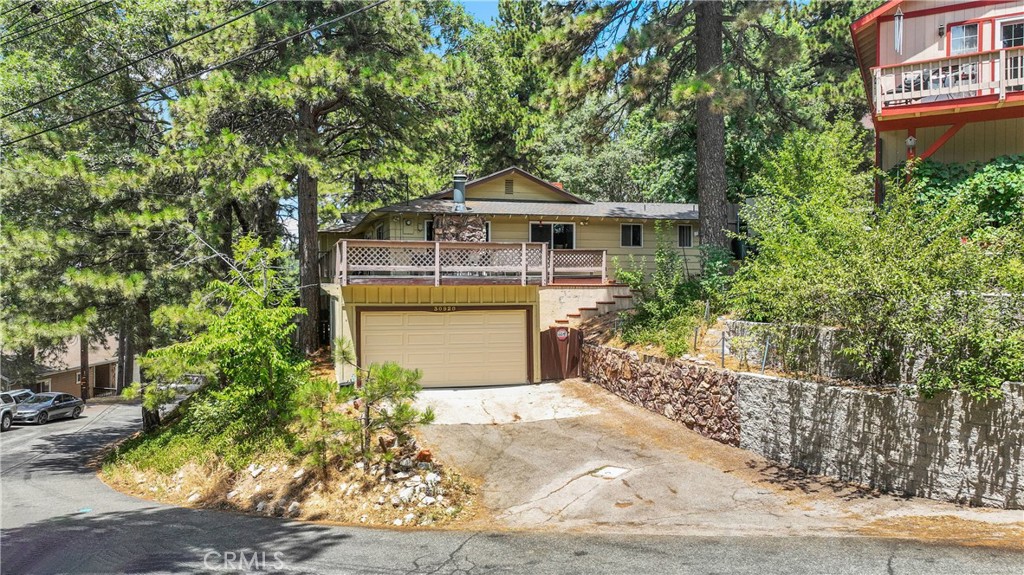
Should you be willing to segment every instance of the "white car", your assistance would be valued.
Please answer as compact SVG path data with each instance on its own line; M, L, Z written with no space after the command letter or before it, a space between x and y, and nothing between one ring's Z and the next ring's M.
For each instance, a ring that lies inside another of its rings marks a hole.
M13 417L17 404L12 396L8 393L2 393L0 396L0 431L8 431L13 423Z

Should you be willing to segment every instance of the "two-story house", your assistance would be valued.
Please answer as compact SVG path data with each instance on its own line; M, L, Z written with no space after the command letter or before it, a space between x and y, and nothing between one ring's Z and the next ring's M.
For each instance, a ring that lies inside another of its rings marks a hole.
M940 1L890 0L852 24L851 29L876 135L876 166L886 170L909 158L931 158L943 162L986 161L1002 155L1024 153L1024 0Z
M511 168L471 181L456 174L452 188L432 196L378 208L366 214L348 215L342 224L320 230L321 272L330 334L353 342L360 367L389 360L423 371L424 386L472 386L539 382L543 355L552 351L541 345L540 334L552 327L569 326L580 318L630 306L631 290L615 281L617 270L641 266L650 271L659 241L679 252L693 275L700 271L698 209L694 204L590 202L520 169ZM352 368L338 365L339 382L354 378Z

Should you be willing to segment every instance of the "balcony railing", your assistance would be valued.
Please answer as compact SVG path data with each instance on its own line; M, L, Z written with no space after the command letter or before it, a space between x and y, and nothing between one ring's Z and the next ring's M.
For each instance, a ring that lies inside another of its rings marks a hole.
M345 285L364 283L402 283L442 285L460 283L510 283L547 285L558 278L600 278L601 283L607 283L607 256L605 250L550 250L546 243L449 242L394 241L385 240L341 240L335 244L333 253L322 252L320 259L321 277Z
M1000 100L1004 100L1007 93L1024 90L1024 47L1019 47L895 65L873 69L874 81L873 99L876 113L881 113L885 109L908 105L998 94Z

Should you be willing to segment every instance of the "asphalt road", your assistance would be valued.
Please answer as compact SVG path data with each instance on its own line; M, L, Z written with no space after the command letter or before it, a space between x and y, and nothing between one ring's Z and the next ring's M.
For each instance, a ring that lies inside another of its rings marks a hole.
M594 536L578 533L481 533L449 531L393 531L319 525L227 513L176 508L132 498L107 488L84 463L103 445L139 427L139 407L124 406L89 406L82 419L57 421L43 426L20 426L0 436L0 572L13 574L52 573L214 573L257 572L323 573L565 573L607 574L634 573L727 573L973 574L1022 573L1024 555L1012 552L871 538Z

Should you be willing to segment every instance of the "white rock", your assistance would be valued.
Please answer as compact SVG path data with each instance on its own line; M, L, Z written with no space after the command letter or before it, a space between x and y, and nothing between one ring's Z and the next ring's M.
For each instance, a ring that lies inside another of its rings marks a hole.
M398 526L402 526L403 523L401 519L396 519L395 521L394 519L393 525Z
M276 466L272 466L269 470L269 473L276 473L279 469L279 467L275 465Z
M198 493L193 493L188 497L187 502L192 503L196 501L200 498L200 494Z
M359 470L363 470L365 467L365 466L364 462L360 461L361 462L358 462L354 465L355 469Z
M366 515L362 515L359 520L361 523L365 523L368 519L368 516Z
M401 490L398 495L399 498L403 503L408 502L413 498L415 494L415 490L410 487L406 487Z
M282 471L287 471L289 470L289 466L287 465L283 465L282 469L284 470Z
M428 485L435 485L437 484L442 480L439 474L432 472L426 475L425 480Z
M291 517L295 517L299 514L300 504L296 501L292 501L287 510L287 515Z
M432 505L436 503L437 501L438 500L433 497L429 496L425 496L422 500L422 503L426 505Z
M413 484L419 484L423 482L423 478L418 475L414 475L408 480Z
M227 493L226 498L228 499L232 499L237 496L238 492L236 490L232 490Z
M343 493L344 494L349 484L346 482L341 482L338 487L338 491Z
M293 479L297 479L303 476L305 472L306 471L302 468L299 469L293 473Z
M257 478L264 470L265 469L261 466L255 468L250 471L252 478Z
M354 482L346 489L345 494L346 497L350 496L363 486L359 482Z
M393 506L397 507L401 505L401 500L398 496L395 496L391 497L390 501Z
M405 480L410 478L410 474L405 472L401 472L394 474L393 477L396 480Z
M403 519L404 523L409 523L415 520L415 514L410 513L406 515L405 515Z
M377 501L377 504L382 505L385 503L385 498L382 496L380 496Z
M154 486L152 488L151 486L149 490L152 492L154 492L158 491L158 488Z
M257 503L256 508L256 512L261 513L266 509L266 503L265 501L261 501Z
M413 462L411 458L405 458L400 461L400 466L407 469L413 467Z
M254 493L258 493L260 492L262 488L261 484L257 484L253 489Z
M383 491L385 492L383 493L390 493L392 489L392 485L390 483L386 485Z

